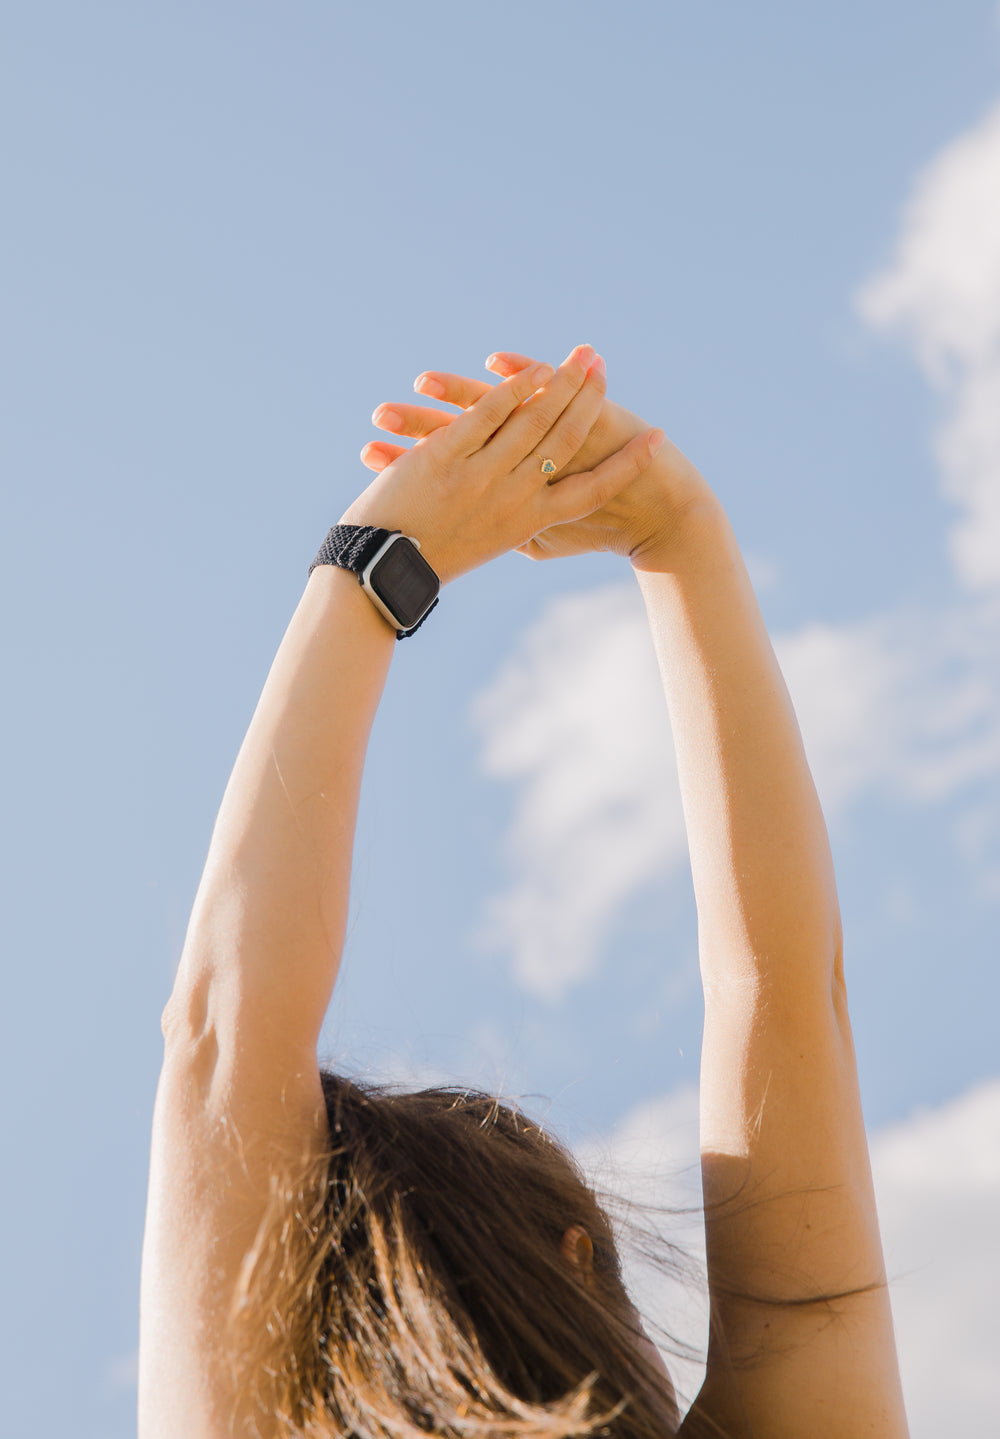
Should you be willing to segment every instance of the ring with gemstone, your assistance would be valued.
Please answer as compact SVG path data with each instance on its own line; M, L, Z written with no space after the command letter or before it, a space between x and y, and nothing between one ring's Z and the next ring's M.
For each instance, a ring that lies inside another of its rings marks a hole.
M544 475L548 476L554 474L558 467L551 459L543 458L541 461L541 470Z

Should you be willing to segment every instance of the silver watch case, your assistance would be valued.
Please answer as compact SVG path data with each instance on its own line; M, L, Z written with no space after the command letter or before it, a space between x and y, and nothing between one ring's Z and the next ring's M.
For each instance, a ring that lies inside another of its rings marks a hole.
M413 629L428 612L436 600L440 587L440 583L433 569L427 564L427 568L438 582L437 590L417 616L407 623L391 610L371 584L372 573L393 546L401 541L405 541L419 552L422 546L415 537L397 533L391 535L367 564L359 577L362 586L375 606L396 630L405 632Z

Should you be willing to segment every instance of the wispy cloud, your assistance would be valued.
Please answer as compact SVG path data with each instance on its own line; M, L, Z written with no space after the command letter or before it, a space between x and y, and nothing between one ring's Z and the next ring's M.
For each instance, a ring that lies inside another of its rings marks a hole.
M618 910L653 880L677 872L686 862L686 843L668 719L642 600L632 582L557 599L523 636L513 656L473 704L485 770L513 787L513 811L505 842L510 882L488 905L480 936L484 944L509 955L515 979L528 992L553 1001L597 970ZM775 647L797 714L824 811L832 821L859 799L876 792L909 804L928 805L963 796L979 818L959 825L973 851L977 842L984 863L993 847L997 795L983 787L1000 775L1000 607L984 603L935 614L909 607L844 626L815 623L775 639Z
M524 635L514 655L473 703L473 717L482 737L482 763L487 773L514 784L517 798L505 845L513 877L509 888L490 902L480 938L485 945L511 954L516 979L528 991L551 1000L594 971L612 915L638 888L685 855L685 838L668 719L649 633L638 596L627 586L615 585L558 599Z
M990 1080L943 1107L927 1110L873 1136L872 1160L887 1263L904 1388L910 1414L913 1439L929 1439L948 1432L980 1439L995 1435L1000 1398L1000 1375L996 1357L1000 1332L995 1297L1000 1286L1000 1252L996 1240L997 1215L1000 1211L1000 1080Z
M129 1353L118 1355L109 1360L105 1369L105 1383L108 1390L114 1393L138 1389L138 1376L139 1356L137 1350Z
M859 291L856 306L868 325L902 334L929 379L947 398L948 414L936 442L942 488L958 509L948 544L958 588L952 606L934 613L906 604L847 625L811 623L774 641L793 698L824 810L832 818L872 792L923 805L962 799L955 832L982 874L983 895L1000 894L1000 672L995 661L1000 649L1000 105L932 162L915 183L890 264ZM519 985L552 1001L596 971L617 911L653 879L676 871L685 861L684 831L667 718L641 600L632 582L558 599L522 637L513 656L474 703L485 771L513 786L513 815L507 837L510 883L489 902L482 928L482 943L508 954Z
M687 1086L646 1101L629 1111L610 1134L578 1146L575 1155L600 1196L613 1195L612 1218L624 1214L626 1222L617 1225L626 1280L631 1295L663 1355L683 1408L692 1402L702 1382L707 1349L709 1308L705 1272L704 1224L702 1220L697 1088ZM643 1226L651 1225L687 1259L673 1272L648 1261L629 1240L629 1218ZM666 1334L675 1343L663 1342Z
M975 1439L995 1435L1000 1394L996 1352L1000 1332L994 1302L1000 1282L1000 1253L995 1240L996 1216L1000 1209L1000 1080L990 1080L944 1106L923 1111L872 1136L870 1144L903 1381L913 1439L956 1433ZM635 1107L605 1139L579 1147L577 1157L598 1188L619 1193L626 1201L689 1209L698 1202L697 1094L688 1087ZM704 1248L700 1215L683 1213L664 1227L691 1253L695 1267L688 1283L663 1280L655 1269L635 1259L626 1260L627 1279L641 1311L704 1356L707 1346L708 1305L703 1276ZM704 1371L703 1358L679 1358L665 1349L665 1360L685 1398L693 1398Z
M949 413L936 441L944 492L960 509L948 543L957 578L970 591L1000 588L1000 103L978 125L944 149L918 178L905 211L892 262L861 289L855 299L860 315L874 328L903 336L931 384L946 397Z

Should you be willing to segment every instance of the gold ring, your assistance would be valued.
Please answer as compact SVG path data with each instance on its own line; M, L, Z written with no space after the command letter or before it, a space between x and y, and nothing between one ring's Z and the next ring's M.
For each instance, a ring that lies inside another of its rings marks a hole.
M544 475L548 476L554 474L558 467L551 459L542 458L541 463L541 470Z

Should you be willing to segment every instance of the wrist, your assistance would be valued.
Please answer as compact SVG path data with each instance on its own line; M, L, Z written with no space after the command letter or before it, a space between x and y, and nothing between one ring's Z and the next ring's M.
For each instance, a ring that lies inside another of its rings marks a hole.
M398 638L405 638L416 632L437 605L441 588L439 576L421 552L420 542L400 529L390 530L384 525L340 523L330 528L309 573L320 567L331 566L355 575L369 601L392 627Z
M678 547L683 548L708 520L722 512L719 502L699 470L675 444L668 438L649 466L605 510L615 534L609 548L629 559L635 569L670 569ZM607 399L593 434L601 452L596 458L603 459L651 427L638 415Z
M395 641L396 630L372 602L358 581L357 575L346 569L334 565L320 564L313 570L307 581L306 591L310 604L315 605L320 612L329 611L348 618L348 622L369 643L381 644L387 641Z
M634 533L635 539L627 554L634 571L669 572L682 566L686 560L707 546L713 549L729 529L728 519L718 498L700 475L694 471L679 488L676 472L667 472L660 476L650 476L656 483L655 500ZM661 461L655 459L651 470Z
M338 520L338 525L369 526L391 532L396 531L417 541L421 553L436 574L442 589L456 576L445 552L445 547L438 536L431 532L426 522L415 521L407 514L402 502L371 497L365 492L352 503Z

